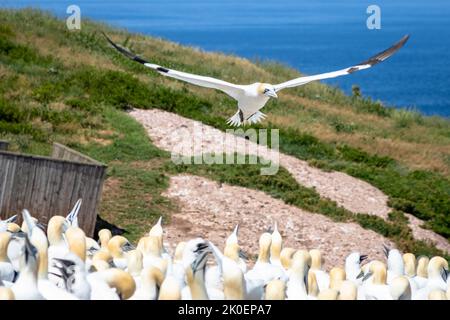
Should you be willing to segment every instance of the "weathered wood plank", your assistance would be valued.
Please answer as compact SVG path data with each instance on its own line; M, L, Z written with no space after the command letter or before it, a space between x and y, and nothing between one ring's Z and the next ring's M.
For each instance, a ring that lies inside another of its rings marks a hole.
M46 224L52 215L67 215L79 198L83 199L79 218L79 223L88 236L92 236L94 231L98 204L101 198L103 183L106 173L106 166L88 157L81 162L80 154L60 144L53 153L58 159L46 157L25 155L4 151L0 151L0 217L3 219L13 214L20 214L24 208L28 209L33 216Z

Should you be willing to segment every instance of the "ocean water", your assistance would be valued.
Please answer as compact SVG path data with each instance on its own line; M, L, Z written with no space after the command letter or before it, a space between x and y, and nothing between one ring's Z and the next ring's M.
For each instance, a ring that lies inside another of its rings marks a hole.
M347 76L323 81L350 93L353 84L359 85L363 93L390 106L414 108L428 115L450 116L450 0L436 0L424 2L407 0L280 0L276 1L252 0L79 0L64 1L35 0L0 0L0 7L38 7L51 11L59 17L67 17L66 9L71 3L81 7L81 15L125 28L131 31L157 36L183 44L194 46L210 51L219 51L253 59L275 60L295 68L306 74L313 74L331 71L357 63L388 47L406 34L410 34L411 38L404 48L393 57L374 68ZM368 30L366 23L369 14L365 11L373 3L381 8L381 30Z

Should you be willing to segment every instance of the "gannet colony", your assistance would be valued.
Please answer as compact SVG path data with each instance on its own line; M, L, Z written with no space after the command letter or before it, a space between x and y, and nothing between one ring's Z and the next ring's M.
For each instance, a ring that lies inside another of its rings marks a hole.
M335 266L328 272L322 268L323 259L327 259L326 253L313 248L295 248L283 247L283 240L276 222L272 231L261 234L259 240L259 249L256 262L251 262L240 248L238 226L232 231L224 243L214 243L203 238L188 239L177 244L172 255L166 248L161 218L134 246L122 235L113 236L110 230L103 229L98 232L98 242L86 236L84 231L78 226L79 202L68 216L53 216L45 227L26 210L22 211L23 221L21 226L15 223L16 216L0 222L0 299L115 300L181 300L231 299L270 300L381 300L450 300L450 287L448 279L448 262L442 257L417 257L411 253L401 253L397 249L385 247L386 261L374 260L360 252L353 252L347 256L342 265Z

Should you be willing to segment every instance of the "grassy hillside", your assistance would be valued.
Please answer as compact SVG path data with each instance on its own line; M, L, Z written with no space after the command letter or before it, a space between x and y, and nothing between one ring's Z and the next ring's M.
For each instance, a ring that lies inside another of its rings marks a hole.
M252 83L256 79L268 82L278 82L297 76L299 72L271 62L252 62L236 57L204 52L159 39L135 35L100 24L84 20L81 31L69 32L64 22L38 10L0 10L0 138L11 141L13 150L48 155L52 141L64 143L108 164L109 168L101 209L102 216L128 230L132 239L140 236L161 213L169 218L176 206L160 194L168 185L168 177L173 173L188 172L237 185L260 189L293 205L326 215L338 221L353 221L393 239L402 249L425 254L438 252L426 243L413 240L402 212L411 213L427 221L427 226L449 239L450 232L450 121L436 117L426 117L414 112L392 109L358 95L347 97L340 90L318 83L283 92L279 100L270 102L264 111L270 116L260 127L280 128L280 149L321 168L342 171L371 183L386 193L395 209L388 222L363 214L356 215L336 206L334 202L321 199L315 191L298 185L285 169L273 177L258 176L256 166L228 166L226 173L215 166L173 166L168 154L155 147L147 137L142 127L122 111L131 108L160 108L202 121L220 129L226 129L225 120L236 111L234 102L223 94L162 77L120 56L109 47L99 31L106 31L114 40L127 45L156 63L183 70L212 76L239 83Z

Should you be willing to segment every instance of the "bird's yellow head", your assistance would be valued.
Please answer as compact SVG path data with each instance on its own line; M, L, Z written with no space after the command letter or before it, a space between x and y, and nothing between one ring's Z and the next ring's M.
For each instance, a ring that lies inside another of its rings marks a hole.
M273 85L266 83L260 83L258 86L258 92L259 94L267 96L267 97L278 98L275 88L274 89Z
M340 290L342 283L346 279L346 275L345 270L339 267L335 267L330 270L330 287L331 289Z
M69 225L64 217L56 215L50 218L47 228L47 235L50 245L55 245L64 241L63 236L63 234L67 229Z
M106 229L101 229L98 233L99 238L102 250L103 249L107 249L109 240L112 238L112 234L110 230Z
M311 257L311 269L316 270L321 270L322 268L323 259L321 254L320 250L316 249L313 249L309 251L309 253Z

